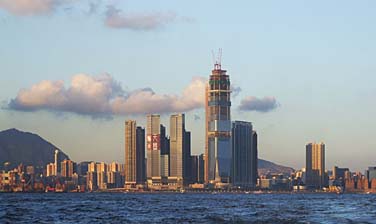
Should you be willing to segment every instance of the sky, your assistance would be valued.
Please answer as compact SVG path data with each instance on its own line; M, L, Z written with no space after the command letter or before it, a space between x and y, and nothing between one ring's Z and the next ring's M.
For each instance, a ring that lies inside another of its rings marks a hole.
M361 171L376 164L376 143L373 139L376 125L376 105L374 100L376 95L376 41L376 2L371 0L313 1L239 1L113 0L0 0L0 130L14 128L38 134L60 148L76 161L113 161L124 162L124 121L130 119L137 120L138 125L145 126L147 113L160 113L163 125L168 126L170 114L186 112L186 129L192 130L192 153L199 154L204 152L204 87L213 67L213 55L222 47L222 67L228 71L233 89L232 106L232 120L251 121L259 137L259 157L298 169L305 166L305 145L309 142L324 142L326 146L326 166L329 170L335 165Z

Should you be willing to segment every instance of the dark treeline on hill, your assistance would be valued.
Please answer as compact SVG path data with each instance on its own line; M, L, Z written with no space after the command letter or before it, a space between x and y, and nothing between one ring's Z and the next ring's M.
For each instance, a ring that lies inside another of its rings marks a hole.
M41 166L45 167L49 163L54 162L54 152L57 147L35 134L26 132L23 132L16 129L8 129L10 130L0 131L0 169L4 169L3 168L5 162L10 162L10 166L7 168L16 168L21 162L25 165ZM289 174L294 171L292 168L279 165L265 160L259 159L258 164L259 175L264 175L268 173L280 173ZM70 158L60 150L59 159L60 161Z
M32 165L37 167L44 166L49 163L54 162L54 155L55 149L59 149L57 147L35 134L20 131L16 129L8 129L10 130L0 131L0 169L3 169L4 163L9 162L10 164L8 168L15 168L21 163L25 165ZM59 159L61 161L70 158L60 150Z

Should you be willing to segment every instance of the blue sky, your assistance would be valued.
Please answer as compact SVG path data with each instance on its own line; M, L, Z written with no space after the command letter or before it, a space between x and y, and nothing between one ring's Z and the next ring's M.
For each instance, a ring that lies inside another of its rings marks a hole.
M141 89L150 88L167 102L182 102L184 106L173 106L172 110L187 110L187 128L193 131L193 153L203 153L204 141L204 111L199 103L187 101L182 92L191 83L193 77L208 77L213 65L211 51L221 47L223 51L223 67L228 71L233 85L241 88L239 95L233 98L233 119L252 121L259 134L259 154L262 158L298 168L305 166L305 144L311 141L326 142L327 168L336 165L361 170L376 163L376 143L372 140L375 132L376 120L372 118L376 111L375 97L376 45L375 13L376 1L248 1L172 1L167 0L109 1L84 0L62 1L58 4L51 0L34 0L30 3L45 2L47 8L36 8L32 4L16 9L18 1L0 0L0 101L2 105L0 112L0 129L16 128L37 133L60 147L76 161L88 160L123 161L124 147L123 128L125 119L136 119L141 126L145 124L145 116L134 111L124 110L120 113L104 112L112 114L112 119L96 118L86 113L77 114L73 107L53 107L49 104L41 107L45 110L27 110L9 107L11 100L20 99L20 89L28 89L42 81L64 81L65 94L70 91L71 78L83 73L88 77L97 77L107 73L114 83L118 83L124 92L131 94ZM264 112L255 110L241 111L237 108L245 98L253 96L261 100L268 96L275 99L279 106ZM161 121L168 126L168 110ZM116 10L110 14L109 6ZM201 120L194 120L196 114ZM71 99L78 95L71 94Z

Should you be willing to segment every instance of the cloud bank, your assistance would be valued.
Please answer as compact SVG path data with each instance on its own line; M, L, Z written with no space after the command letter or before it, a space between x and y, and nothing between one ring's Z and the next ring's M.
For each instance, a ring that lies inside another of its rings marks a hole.
M105 74L98 76L92 76L85 74L77 74L72 77L68 87L65 86L63 81L52 81L48 80L42 81L28 88L20 90L15 98L11 99L7 106L9 109L19 111L32 111L45 110L57 112L69 112L82 115L87 115L95 118L100 117L107 118L116 115L141 115L154 113L165 114L180 112L185 112L204 107L205 103L205 87L208 79L201 77L193 77L191 81L183 90L180 94L165 94L157 93L150 87L127 91L109 74ZM278 103L274 97L267 97L260 99L252 96L248 96L242 100L238 108L242 111L251 111L268 112L278 107ZM242 90L238 87L232 86L233 91L237 94ZM200 118L195 116L195 120Z
M146 31L153 30L163 27L168 24L176 20L176 14L172 12L159 12L149 13L127 14L123 13L122 10L118 9L112 5L108 5L106 13L105 23L108 27L120 29L128 29L137 31L142 30Z
M242 111L252 111L263 112L263 113L271 111L275 109L279 106L279 104L275 98L276 97L269 97L259 98L252 96L248 96L242 99L238 109Z
M35 15L46 14L50 13L54 11L58 5L74 1L75 0L0 0L0 8L1 8L13 14L18 15L24 16Z
M151 87L129 91L125 91L117 81L108 74L95 77L84 74L77 74L71 78L70 86L67 89L62 81L43 81L34 85L30 88L20 90L15 98L11 100L8 106L11 110L26 111L47 110L61 112L68 112L95 117L101 116L105 117L115 115L141 114L156 113L164 114L167 113L190 111L204 106L204 94L206 79L201 77L194 77L189 84L180 95L172 94L157 94Z

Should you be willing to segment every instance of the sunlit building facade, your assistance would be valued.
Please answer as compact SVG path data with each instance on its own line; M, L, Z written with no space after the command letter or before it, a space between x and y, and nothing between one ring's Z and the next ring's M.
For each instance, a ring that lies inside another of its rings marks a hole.
M184 145L185 123L185 115L183 114L177 114L175 115L171 115L170 120L170 176L172 177L176 177L182 179L183 177L183 167Z
M325 183L325 144L323 143L308 143L306 146L306 183L307 187L311 188L315 188L318 189L324 187Z
M67 177L71 178L73 176L74 162L70 160L65 160L61 162L61 176L63 177Z

